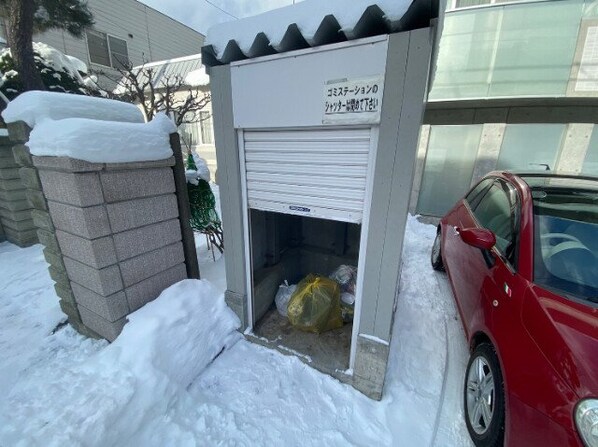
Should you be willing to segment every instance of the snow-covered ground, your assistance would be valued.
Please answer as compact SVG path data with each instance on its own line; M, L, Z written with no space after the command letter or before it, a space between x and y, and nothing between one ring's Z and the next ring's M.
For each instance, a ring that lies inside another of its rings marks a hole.
M410 216L407 228L402 279L383 401L375 403L352 388L314 370L294 358L245 341L234 329L238 322L221 298L225 287L224 258L217 251L214 262L203 237L196 237L203 281L186 281L166 290L160 298L136 312L115 343L85 339L68 326L55 327L63 320L39 244L23 250L8 243L0 244L0 358L0 446L56 445L112 446L313 445L471 446L462 415L462 379L467 357L465 342L445 276L431 271L428 254L434 235L434 226L425 225Z

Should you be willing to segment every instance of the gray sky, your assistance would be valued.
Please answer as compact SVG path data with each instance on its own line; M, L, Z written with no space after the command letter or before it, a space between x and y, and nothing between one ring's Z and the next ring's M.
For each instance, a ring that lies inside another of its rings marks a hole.
M139 0L142 2L160 11L202 33L205 35L210 26L221 22L235 20L230 16L208 3L211 2L229 13L239 18L250 16L275 8L292 4L293 0L181 0Z

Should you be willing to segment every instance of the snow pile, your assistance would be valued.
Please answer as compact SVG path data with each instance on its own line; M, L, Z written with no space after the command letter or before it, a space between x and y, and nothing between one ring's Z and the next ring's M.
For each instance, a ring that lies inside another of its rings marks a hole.
M7 385L0 403L0 445L99 446L124 445L156 447L166 446L261 445L310 446L374 445L472 447L462 415L462 387L468 348L445 274L433 272L428 256L436 228L408 217L400 287L383 400L376 403L350 387L307 366L294 356L286 356L249 342L232 332L238 323L221 298L226 286L223 255L214 263L203 235L196 235L201 273L219 286L217 292L204 281L184 281L165 291L162 296L131 316L132 320L114 344L84 339L68 327L47 336L54 314L42 314L38 308L51 284L38 246L23 250L0 243L0 269L7 278L0 286L0 327L8 329L6 333L0 330L0 359L8 359L6 371L16 364L16 372L8 377L0 374L0 383ZM230 347L205 368L205 364L223 347ZM16 330L15 319L23 319L23 327ZM35 314L34 325L24 323ZM14 304L2 311L5 302Z
M130 321L116 341L82 363L61 365L57 362L50 364L54 369L41 368L40 376L17 386L5 401L0 414L0 445L16 445L24 439L35 445L77 445L94 446L117 445L165 445L156 441L153 430L170 426L169 413L178 410L181 403L187 403L187 412L191 408L186 390L196 376L222 351L241 337L235 330L240 324L237 316L225 305L223 296L207 281L185 280L166 289L156 300L129 316Z
M53 120L44 120L33 128L27 145L34 156L64 156L96 163L118 163L144 161L161 160L168 158L173 155L168 135L177 131L173 122L164 114L160 112L150 123L135 123L102 121L83 118L74 118L64 119L58 122Z
M247 53L251 47L257 35L262 32L267 36L272 46L276 47L280 44L289 25L296 24L304 37L308 42L313 39L323 19L329 15L334 15L344 32L350 33L364 13L367 7L376 4L384 11L386 19L393 21L401 19L411 4L411 0L326 0L306 0L299 3L270 11L254 16L235 21L221 23L209 28L205 44L213 46L218 58L221 58L230 40L235 40L243 52Z
M42 251L43 246L37 245L23 249L8 243L0 243L0 269L2 276L0 283L0 359L0 396L6 396L37 353L45 339L57 325L66 318L59 307L58 302ZM23 269L28 273L23 279Z
M30 91L22 94L12 101L2 113L2 117L6 123L25 121L30 127L34 127L45 119L60 120L70 118L83 118L130 123L144 123L143 115L139 108L132 104L101 98L44 91Z
M157 300L149 303L128 317L129 323L117 339L103 354L104 359L129 365L131 371L142 377L150 365L184 388L190 385L193 379L227 346L237 341L239 335L236 331L240 325L239 319L226 304L223 296L207 280L184 280L166 289Z
M204 86L209 85L210 79L205 70L205 66L201 66L201 68L191 71L186 75L185 80L185 84L194 87L200 86Z

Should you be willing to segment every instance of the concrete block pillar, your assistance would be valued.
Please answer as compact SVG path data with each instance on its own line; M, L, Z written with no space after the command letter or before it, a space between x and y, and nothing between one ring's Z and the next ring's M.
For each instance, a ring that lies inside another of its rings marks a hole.
M496 169L496 167L505 133L506 127L506 123L487 123L483 125L481 138L475 163L471 182L471 186L475 185L478 181L488 173Z
M90 163L65 157L33 157L32 162L39 172L39 178L47 204L47 212L34 216L40 228L40 237L46 245L47 258L51 264L50 271L57 283L57 288L70 285L72 301L68 301L69 311L78 313L83 328L90 330L111 341L117 337L126 322L126 316L157 297L165 288L187 277L173 172L174 158L159 161L109 164Z
M577 174L581 173L585 159L589 146L594 128L594 124L580 123L571 123L567 125L566 134L561 146L560 156L555 169L557 171Z
M24 166L31 170L30 157L20 158L23 147L28 154L28 150L21 144L28 139L29 129L22 123L18 126L10 125L10 135L0 135L0 220L5 238L10 242L22 247L28 246L38 242L35 225L31 214L32 208L27 199L27 185L22 179L20 171ZM29 174L27 171L22 173Z

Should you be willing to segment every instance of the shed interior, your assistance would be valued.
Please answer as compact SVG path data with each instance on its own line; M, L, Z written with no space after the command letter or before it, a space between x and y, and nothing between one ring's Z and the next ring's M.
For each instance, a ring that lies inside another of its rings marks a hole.
M302 331L293 327L287 318L279 314L275 305L275 297L280 285L286 280L289 284L296 284L310 273L328 277L340 265L358 266L361 225L351 223L251 209L250 216L253 332L259 342L282 351L297 354L317 369L332 374L347 370L349 365L352 330L352 323L348 322L341 328L317 334Z

